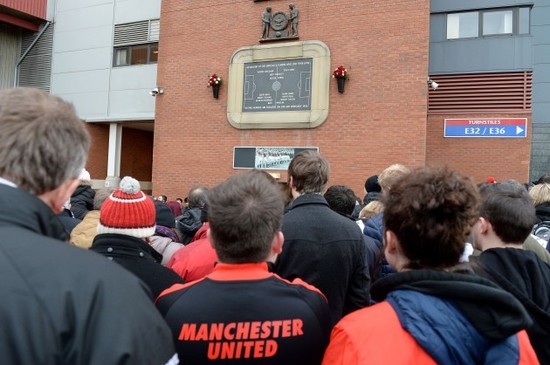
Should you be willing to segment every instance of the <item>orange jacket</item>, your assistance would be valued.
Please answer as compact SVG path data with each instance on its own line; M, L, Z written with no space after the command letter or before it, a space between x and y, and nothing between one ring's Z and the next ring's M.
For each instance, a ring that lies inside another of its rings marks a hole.
M352 313L341 320L332 331L330 343L324 355L323 365L345 365L366 364L370 365L383 364L397 364L426 365L437 364L433 358L424 350L408 332L403 329L396 313L388 302L382 302L376 305ZM518 364L523 365L539 364L536 356L525 331L520 331L518 337L520 354Z

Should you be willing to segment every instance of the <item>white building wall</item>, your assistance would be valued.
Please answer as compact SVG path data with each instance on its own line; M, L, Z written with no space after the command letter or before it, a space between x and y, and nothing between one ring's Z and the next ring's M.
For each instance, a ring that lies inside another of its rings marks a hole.
M80 117L89 121L153 120L155 112L155 99L149 95L149 91L156 86L157 64L128 66L113 68L113 41L114 25L118 24L160 18L160 0L57 0L54 7L54 20L55 24L51 92L73 102Z

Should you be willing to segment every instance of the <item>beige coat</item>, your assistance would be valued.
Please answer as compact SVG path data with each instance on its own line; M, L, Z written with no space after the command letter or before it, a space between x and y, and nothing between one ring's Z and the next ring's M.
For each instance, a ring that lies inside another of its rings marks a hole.
M72 230L70 238L70 242L76 246L87 249L91 247L93 240L97 233L97 227L99 220L100 214L100 210L94 210L87 213L83 220Z

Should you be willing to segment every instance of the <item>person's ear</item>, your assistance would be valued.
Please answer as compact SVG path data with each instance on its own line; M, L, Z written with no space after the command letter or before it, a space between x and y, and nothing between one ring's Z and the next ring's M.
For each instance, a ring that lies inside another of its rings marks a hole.
M63 182L60 186L53 190L42 194L38 195L38 198L42 200L46 204L53 210L56 215L63 211L63 207L66 201L69 200L72 194L80 183L80 179L71 179Z
M387 229L384 233L384 240L385 238L384 245L385 249L388 253L392 254L396 253L398 249L397 244L397 238L393 232Z
M267 261L271 262L275 262L276 259L278 255L282 252L283 248L284 240L284 236L282 232L278 231L275 235L272 242L271 247L271 252L268 258L267 257Z
M215 249L215 248L211 235L211 231L209 227L206 232L206 235L210 243L211 247Z
M486 235L492 227L491 223L486 219L482 217L480 217L478 223L479 231L482 235Z

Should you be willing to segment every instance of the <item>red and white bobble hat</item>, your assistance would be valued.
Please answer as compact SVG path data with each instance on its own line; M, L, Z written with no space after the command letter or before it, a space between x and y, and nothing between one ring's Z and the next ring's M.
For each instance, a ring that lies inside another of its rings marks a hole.
M110 195L104 202L100 211L100 218L97 229L97 234L110 233L121 234L141 238L153 236L155 232L155 223L156 213L153 201L145 194L141 191L139 182L135 179L127 176L120 181L119 188Z

